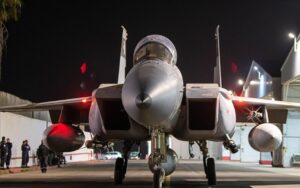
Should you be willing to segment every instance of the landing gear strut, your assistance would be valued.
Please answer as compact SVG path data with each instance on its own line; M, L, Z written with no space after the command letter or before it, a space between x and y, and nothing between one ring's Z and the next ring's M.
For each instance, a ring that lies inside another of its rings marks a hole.
M228 134L227 136L226 134L226 139L223 144L225 148L226 149L231 151L231 153L236 153L238 152L238 148L234 141L232 140L231 139Z
M152 164L154 165L153 176L153 187L156 188L161 188L165 178L165 172L163 167L162 169L161 163L166 162L167 158L166 151L166 142L165 133L162 131L158 129L154 129L151 134L152 147L151 148L152 150L150 159Z
M198 144L203 155L203 161L204 169L206 176L206 177L208 180L208 185L216 185L216 178L215 163L214 158L210 157L209 157L208 153L207 142L204 140L200 141L195 142Z
M128 154L134 142L127 140L125 141L124 142L123 152L123 156L121 159L120 157L116 159L114 174L114 178L115 184L122 184L125 177L125 176L127 169L128 158Z
M195 156L193 151L193 147L192 147L194 143L195 142L191 141L189 143L189 151L190 159L194 158Z

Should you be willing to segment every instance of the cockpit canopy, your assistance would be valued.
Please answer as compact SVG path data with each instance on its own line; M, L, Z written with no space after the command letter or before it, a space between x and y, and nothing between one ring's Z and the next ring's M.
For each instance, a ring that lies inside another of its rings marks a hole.
M161 35L149 35L142 39L137 45L134 51L133 63L134 65L137 63L142 61L146 59L158 59L167 63L172 64L176 64L177 58L177 54L176 49L172 42L167 38Z

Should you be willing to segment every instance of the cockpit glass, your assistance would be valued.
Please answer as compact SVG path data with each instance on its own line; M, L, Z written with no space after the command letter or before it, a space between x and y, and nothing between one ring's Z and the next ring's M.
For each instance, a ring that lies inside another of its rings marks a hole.
M140 48L135 54L134 60L134 64L141 61L141 60L148 59L159 59L170 64L172 63L172 59L173 57L171 52L165 46L155 42L151 42L153 43L147 43Z

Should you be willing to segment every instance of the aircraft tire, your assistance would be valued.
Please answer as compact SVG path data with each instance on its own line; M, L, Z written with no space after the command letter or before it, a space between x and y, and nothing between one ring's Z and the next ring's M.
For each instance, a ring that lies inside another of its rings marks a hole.
M116 159L114 174L114 180L116 185L119 185L123 183L123 179L124 175L123 173L124 159L119 157L119 158Z
M207 158L207 173L208 181L208 185L216 185L216 178L215 163L214 158Z

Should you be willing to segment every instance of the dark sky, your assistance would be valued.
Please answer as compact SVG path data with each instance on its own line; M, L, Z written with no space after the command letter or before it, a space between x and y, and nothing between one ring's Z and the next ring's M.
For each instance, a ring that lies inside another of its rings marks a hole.
M222 69L224 88L238 90L236 82L237 78L246 78L252 60L258 61L272 76L280 76L280 68L294 42L286 36L291 31L296 33L300 32L300 1L296 0L266 0L262 1L250 0L231 0L215 1L211 0L191 1L184 0L180 1L147 1L141 0L137 1L69 0L24 0L21 15L19 22L8 22L9 36L6 55L3 60L2 79L0 85L0 89L36 102L77 97L91 94L91 91L101 83L113 83L117 81L117 77L121 37L121 24L128 29L127 58L127 71L132 67L132 58L134 47L141 38L149 34L161 34L166 36L175 44L178 54L178 66L182 73L185 83L200 82L213 82L213 68L215 64L215 42L214 37L215 27L220 24ZM80 65L87 62L87 72L85 76L80 73ZM233 63L237 65L237 73L232 72L231 67ZM86 84L86 90L79 86L83 80Z

